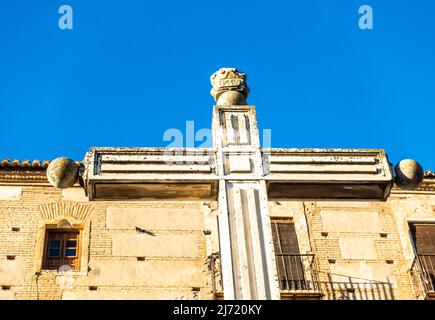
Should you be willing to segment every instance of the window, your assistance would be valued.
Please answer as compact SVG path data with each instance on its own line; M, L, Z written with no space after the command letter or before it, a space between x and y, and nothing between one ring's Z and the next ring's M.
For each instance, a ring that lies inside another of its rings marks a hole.
M307 285L302 259L299 249L295 227L292 221L287 219L283 220L276 220L271 221L274 246L280 289L283 290L305 290Z
M416 224L411 225L411 230L414 243L417 255L418 261L422 270L424 283L427 290L431 292L435 292L435 224L420 224L416 223Z
M62 230L56 229L50 230L50 229L46 231L46 237L43 268L46 269L58 269L62 266L68 265L74 270L79 270L80 266L80 258L79 260L80 252L80 231L76 230Z

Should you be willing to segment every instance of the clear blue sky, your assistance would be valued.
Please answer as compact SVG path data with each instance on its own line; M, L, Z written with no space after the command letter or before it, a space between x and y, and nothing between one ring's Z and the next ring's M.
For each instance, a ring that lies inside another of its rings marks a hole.
M435 167L434 128L435 80L435 0L381 0L225 1L62 0L0 0L0 158L47 159L63 156L81 160L90 146L166 146L162 135L169 127L184 130L186 121L193 120L197 129L210 127L213 100L210 94L209 75L221 67L236 67L247 73L251 92L248 102L256 106L260 128L272 128L272 147L385 148L393 165L402 158L415 158L427 169ZM74 29L63 31L58 28L58 8L65 3L71 5L74 11ZM374 30L358 29L358 7L366 3L373 7Z

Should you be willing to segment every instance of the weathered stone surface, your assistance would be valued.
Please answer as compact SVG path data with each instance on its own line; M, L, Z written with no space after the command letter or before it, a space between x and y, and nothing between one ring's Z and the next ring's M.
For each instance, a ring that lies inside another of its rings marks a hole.
M63 158L58 158L52 161L49 165L47 169L47 178L51 185L57 188L62 189L72 187L78 179L79 169L79 165L74 161L68 158L61 157Z
M247 97L249 93L249 88L246 82L247 78L246 74L240 72L234 68L221 68L210 77L210 79L212 86L211 94L214 98L217 105L225 106L232 105L247 105Z

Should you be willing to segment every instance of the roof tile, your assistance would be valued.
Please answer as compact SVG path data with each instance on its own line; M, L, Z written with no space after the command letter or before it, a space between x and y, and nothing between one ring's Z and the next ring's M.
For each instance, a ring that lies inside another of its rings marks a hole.
M47 168L50 162L50 161L46 160L42 162L39 160L33 160L32 162L29 160L25 160L21 161L17 159L15 159L11 161L9 159L5 158L0 162L0 168L16 168L21 169L19 168L28 169L43 169Z

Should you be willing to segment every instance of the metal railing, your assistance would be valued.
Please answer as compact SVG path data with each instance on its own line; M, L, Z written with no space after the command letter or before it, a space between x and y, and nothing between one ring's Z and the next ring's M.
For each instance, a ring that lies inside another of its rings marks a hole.
M295 293L320 293L320 284L314 256L313 254L276 254L275 257L279 271L278 272L280 290ZM213 294L218 295L223 294L222 267L220 253L213 253L210 257L210 267Z
M394 290L393 289L394 283L391 282L387 276L386 281L379 281L371 279L356 277L352 277L347 275L327 272L323 272L327 274L328 281L322 281L322 291L326 300L395 300Z
M277 265L280 290L284 291L305 292L320 292L320 286L314 254L275 254L275 257Z
M435 295L435 254L429 255L417 255L412 266L411 271L416 272L419 276L421 282L426 293L429 294Z

